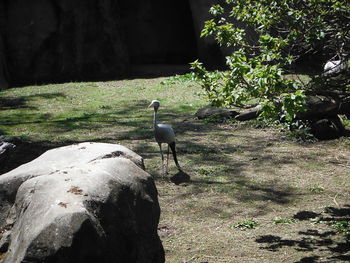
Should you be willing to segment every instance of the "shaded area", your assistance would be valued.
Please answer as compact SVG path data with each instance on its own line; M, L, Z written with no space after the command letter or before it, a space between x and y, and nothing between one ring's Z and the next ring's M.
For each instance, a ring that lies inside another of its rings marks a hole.
M35 0L31 2L21 0L17 1L5 1L3 13L5 18L3 22L4 32L3 36L9 75L9 81L12 86L24 85L35 83L47 83L78 80L111 78L125 74L128 61L125 43L122 40L122 27L118 15L120 10L117 1L104 1L88 0L83 2Z
M279 252L282 248L289 247L294 248L295 250L315 253L315 256L311 256L305 257L294 263L312 263L325 262L324 259L317 255L319 251L326 251L329 256L327 258L328 262L349 262L350 258L350 232L346 232L343 234L343 238L339 238L339 233L337 233L336 229L329 231L318 231L320 230L310 228L305 231L299 231L298 234L299 238L295 239L287 239L273 234L260 236L255 240L257 243L264 244L260 249L264 249L275 252ZM309 220L318 218L316 222L327 224L333 226L340 222L350 221L350 205L347 205L341 208L331 207L326 208L323 215L309 211L301 211L294 215L294 218L301 220Z
M227 52L212 39L200 38L200 32L206 20L210 18L208 11L213 1L191 1L185 0L166 2L160 0L102 1L90 0L74 2L69 1L19 0L14 2L8 1L2 1L0 11L0 79L5 78L7 88L7 82L12 86L19 86L37 83L96 80L103 80L130 77L151 76L161 76L188 71L188 63L198 58L213 68L224 65L224 57ZM158 68L152 71L148 70L149 66Z
M130 65L157 64L186 64L197 59L196 37L194 31L193 20L188 0L183 0L167 2L160 0L147 1L143 0L132 0L128 1L119 1L120 13L120 19L122 23L126 46L128 50Z
M1 98L0 96L0 110L17 109L22 108L35 110L36 108L28 105L30 100L37 98L50 99L57 98L62 97L60 98L64 98L67 96L63 93L47 93L43 94L37 94L26 96L20 96L13 98Z

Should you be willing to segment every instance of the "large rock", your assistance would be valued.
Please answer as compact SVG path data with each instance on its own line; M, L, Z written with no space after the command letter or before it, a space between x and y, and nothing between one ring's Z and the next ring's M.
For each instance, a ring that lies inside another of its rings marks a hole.
M164 253L162 245L157 233L160 210L157 198L157 191L152 177L144 171L142 158L133 152L122 146L113 144L93 143L83 143L54 149L48 151L33 161L0 176L0 224L3 235L0 245L0 252L5 252L5 258L0 262L4 263L35 262L75 262L142 262L153 263L164 262Z

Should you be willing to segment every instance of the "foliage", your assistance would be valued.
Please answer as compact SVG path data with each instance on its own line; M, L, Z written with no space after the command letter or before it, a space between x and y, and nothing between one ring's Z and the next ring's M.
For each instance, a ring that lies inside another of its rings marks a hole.
M342 221L333 221L331 222L331 226L335 228L337 231L337 232L345 234L350 234L350 221L344 220L340 220Z
M236 223L232 225L232 227L242 229L242 230L249 229L253 229L260 225L259 224L257 221L253 220L244 220L246 221L241 221Z
M323 74L316 75L307 83L290 79L284 77L295 61L304 56L326 50L330 57L334 55L345 56L349 55L350 38L347 32L350 25L350 2L327 0L282 0L278 1L268 0L259 1L241 0L226 0L225 8L219 5L215 5L210 8L213 19L206 21L201 36L213 36L219 44L232 48L233 53L225 58L229 70L222 72L209 72L198 60L192 63L191 66L212 104L218 106L229 106L233 105L244 106L254 99L261 104L261 117L266 119L271 118L292 122L295 118L297 112L305 111L305 98L307 94L321 88L325 83L329 83ZM345 89L349 89L349 85L345 84Z
M300 142L313 142L317 141L317 140L311 132L311 129L307 121L298 120L294 120L293 122L286 125L289 131L289 132L286 133L286 138L292 140L294 140Z

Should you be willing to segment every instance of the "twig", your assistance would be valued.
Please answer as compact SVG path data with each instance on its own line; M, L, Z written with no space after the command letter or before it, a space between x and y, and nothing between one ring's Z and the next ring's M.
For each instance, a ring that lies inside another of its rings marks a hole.
M338 202L337 203L336 198L338 194L338 192L333 198L333 202L335 203L338 208L340 208L340 206Z
M340 163L339 162L330 160L329 163L330 163L340 166L347 168L350 168L350 165L347 165Z
M333 200L334 204L339 208L341 207L337 201L336 199L339 193L338 193L333 197L328 194L326 195L329 197Z
M182 262L184 263L188 263L197 258L199 257L196 255L195 255L189 259L185 261Z

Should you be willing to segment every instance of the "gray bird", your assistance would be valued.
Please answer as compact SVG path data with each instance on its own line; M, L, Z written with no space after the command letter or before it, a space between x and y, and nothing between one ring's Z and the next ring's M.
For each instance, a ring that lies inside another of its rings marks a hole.
M174 161L179 171L182 171L177 159L176 151L175 146L176 145L175 140L175 135L174 131L171 126L163 124L158 124L157 119L157 112L160 105L160 102L157 100L153 100L149 106L147 107L153 107L154 109L154 116L153 120L155 139L159 146L162 160L162 164L163 174L164 172L164 158L162 148L162 143L167 143L168 145L167 158L166 169L166 173L168 173L169 149L169 146L171 150L173 155Z

